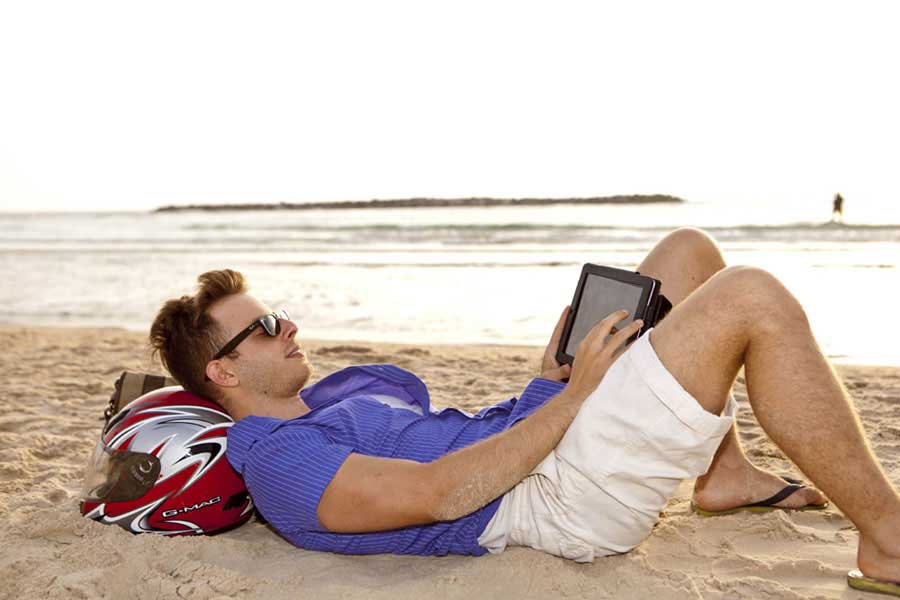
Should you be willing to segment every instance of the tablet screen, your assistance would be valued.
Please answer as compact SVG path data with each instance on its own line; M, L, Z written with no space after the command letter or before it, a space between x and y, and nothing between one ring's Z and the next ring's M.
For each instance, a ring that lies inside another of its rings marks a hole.
M579 345L584 338L597 323L612 313L624 309L629 311L628 317L614 325L618 330L631 323L637 310L643 291L642 287L588 273L565 352L571 356L575 356Z

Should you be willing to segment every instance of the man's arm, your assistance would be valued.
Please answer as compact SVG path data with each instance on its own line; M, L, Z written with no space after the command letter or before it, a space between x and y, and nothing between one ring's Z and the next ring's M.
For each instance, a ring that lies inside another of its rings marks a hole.
M429 463L420 463L410 460L373 457L354 453L349 455L323 493L317 512L320 522L332 532L355 533L386 530L460 518L485 505L517 484L558 444L586 396L564 390L514 427Z
M318 520L330 531L345 533L379 531L460 518L484 506L510 489L527 475L556 447L586 398L597 386L608 368L625 349L619 347L643 325L636 321L619 331L605 344L604 339L623 315L615 313L595 326L581 343L573 366L572 379L567 388L512 428L428 463L373 457L352 453L344 462L326 488L317 509Z

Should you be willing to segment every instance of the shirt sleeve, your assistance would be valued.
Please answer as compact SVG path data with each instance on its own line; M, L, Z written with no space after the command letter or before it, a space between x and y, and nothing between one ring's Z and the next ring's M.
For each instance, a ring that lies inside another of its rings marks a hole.
M295 428L287 431L279 431L258 442L250 449L243 475L252 499L266 520L282 533L291 533L299 531L329 531L318 521L317 508L325 489L354 448L331 442L324 433L313 428L299 430Z
M495 412L503 411L508 414L515 412L520 414L522 409L517 411L516 406L521 401L524 409L530 411L557 394L566 388L566 384L553 380L537 377L532 380L521 395L521 399L514 397L510 399L482 409L475 417L481 418Z
M562 392L566 388L566 384L544 378L538 377L532 379L521 395L519 402L515 405L511 414L509 426L511 427L534 412L538 408L555 396Z
M482 418L492 413L501 411L507 413L507 414L512 411L518 399L517 397L512 397L512 398L484 408L479 411L475 416L479 418Z

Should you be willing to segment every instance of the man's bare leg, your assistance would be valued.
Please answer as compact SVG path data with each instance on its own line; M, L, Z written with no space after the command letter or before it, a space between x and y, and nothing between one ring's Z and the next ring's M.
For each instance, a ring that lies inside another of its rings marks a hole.
M740 367L744 367L750 404L764 431L859 529L858 567L868 576L900 583L900 498L871 451L848 394L814 338L804 310L794 296L770 273L751 267L732 267L720 271L686 298L650 334L650 343L667 369L705 409L719 415Z
M676 306L716 273L726 267L725 261L716 243L703 231L691 228L683 228L671 232L658 242L637 269L641 273L662 280L661 292ZM783 479L756 467L749 461L741 447L734 424L720 446L707 475L697 478L692 499L695 504L704 509L714 511L725 510L752 503L771 497L786 485ZM826 500L819 491L812 488L804 488L775 505L793 508L822 503Z

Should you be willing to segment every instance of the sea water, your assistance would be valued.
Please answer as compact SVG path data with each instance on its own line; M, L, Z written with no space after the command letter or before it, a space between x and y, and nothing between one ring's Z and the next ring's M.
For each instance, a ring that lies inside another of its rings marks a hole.
M193 291L199 272L228 267L244 272L254 293L273 308L286 308L299 324L299 343L308 338L424 344L430 343L546 345L563 307L570 303L584 262L634 269L658 239L679 226L703 227L720 245L728 263L757 265L774 273L804 305L821 348L835 362L900 365L896 311L900 254L900 214L857 211L855 223L828 223L829 211L772 204L733 205L690 202L683 204L374 209L17 214L0 212L0 322L119 327L145 331L164 300Z

